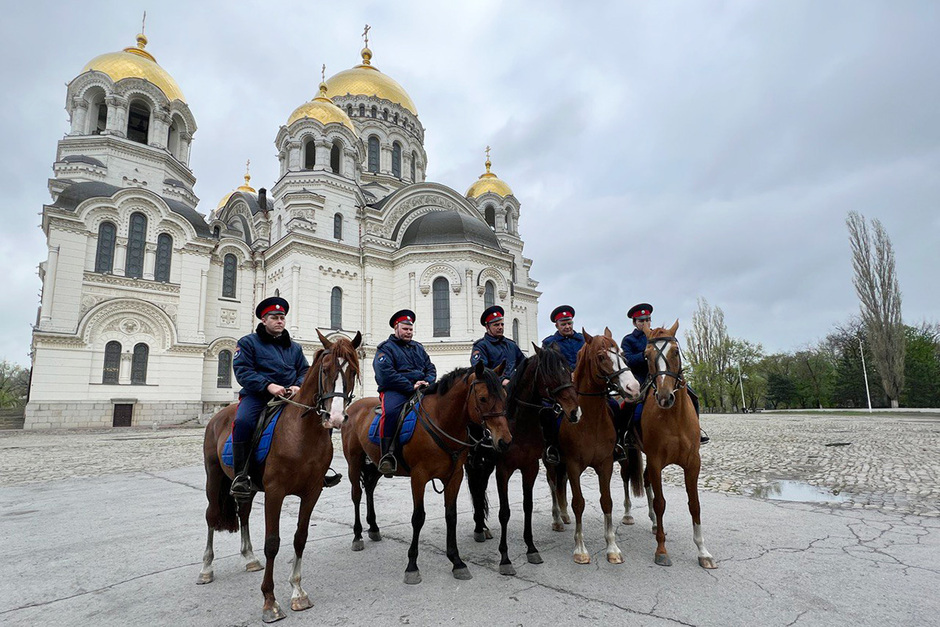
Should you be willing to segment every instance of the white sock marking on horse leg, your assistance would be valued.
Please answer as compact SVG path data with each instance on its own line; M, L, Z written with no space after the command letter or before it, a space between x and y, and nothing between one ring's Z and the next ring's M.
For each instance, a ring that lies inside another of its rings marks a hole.
M306 596L306 592L302 589L301 584L302 557L295 552L294 555L293 565L291 574L289 581L293 589L291 598L292 600Z
M652 524L654 532L656 531L657 523L654 508L654 496L653 491L651 486L647 486L645 487L648 503L648 515Z
M214 532L213 528L209 528L208 531L207 544L204 552L203 561L203 567L200 575L207 576L205 575L211 576L213 572L212 566L214 558L213 542Z
M616 543L615 528L612 522L612 514L604 514L605 530L605 538L607 545L606 551L609 559L612 555L620 557L622 556L621 551Z
M245 561L246 565L258 561L257 557L255 556L250 538L250 531L248 525L241 525L241 554Z
M706 548L704 542L701 525L693 523L693 539L698 549L698 554L699 558L711 558L713 557Z
M588 555L588 553L584 542L581 522L576 522L575 538L575 542L574 555Z

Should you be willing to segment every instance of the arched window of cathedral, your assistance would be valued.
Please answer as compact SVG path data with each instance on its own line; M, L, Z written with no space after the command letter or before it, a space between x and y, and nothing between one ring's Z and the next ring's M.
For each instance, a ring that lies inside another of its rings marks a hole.
M179 147L180 125L177 118L173 118L168 129L167 142L167 148L171 155L172 155L178 159L180 158Z
M365 108L364 104L359 104L359 117L365 117Z
M445 337L450 336L450 288L448 280L443 277L437 277L432 284L433 296L433 337Z
M102 273L111 273L113 269L114 252L116 232L116 226L110 222L103 222L99 225L95 268L95 272Z
M136 211L130 217L126 255L125 272L125 277L141 278L143 275L143 267L146 241L147 219L145 215Z
M316 148L315 141L311 139L304 144L304 169L311 170L314 168L316 161Z
M388 120L389 116L389 112L387 108L385 109L383 109L383 118L386 122Z
M103 92L99 92L92 100L89 110L90 114L88 134L99 135L103 133L107 127L107 105L105 101L105 97Z
M495 305L495 287L492 281L486 281L484 288L484 308L488 308Z
M392 172L394 176L400 179L401 177L401 164L402 148L400 143L397 141L393 143L392 152Z
M343 236L343 217L341 213L336 213L334 216L333 235L335 239L341 240Z
M486 223L493 229L495 230L496 226L495 210L493 206L487 205L484 211L484 215Z
M127 132L126 132L127 138L138 143L147 144L149 136L150 110L146 104L140 101L134 101L129 105Z
M519 329L519 319L513 319L512 326L512 338L517 344L520 342Z
M237 260L234 254L226 254L223 261L222 297L229 298L236 298L237 265Z
M353 112L353 108L351 104L348 104L347 107L347 114L349 117L353 117L354 113Z
M393 123L396 125L398 125L399 121L399 114L396 112L393 117Z
M220 239L221 229L219 226L215 226L213 229L213 237L216 239Z
M232 370L232 353L228 350L221 350L218 358L217 379L217 388L231 388Z
M280 293L279 289L275 289L274 297L280 297Z
M411 172L411 178L412 182L416 182L416 167L417 157L416 152L413 151L411 154L411 162L410 166Z
M340 145L334 142L332 145L330 153L330 166L333 172L337 174L341 174L341 157L342 149Z
M331 304L330 313L331 329L342 329L342 290L338 287L333 287L331 293Z
M102 378L102 384L119 384L120 364L122 346L120 342L115 341L111 341L106 344L105 349L104 362Z
M373 105L371 108L371 117L373 118L377 118L377 106Z
M368 172L379 173L379 141L377 136L372 135L368 139Z
M131 367L131 383L141 385L146 384L148 360L149 356L149 348L147 344L143 343L137 343L134 348Z
M508 232L512 232L512 219L511 212L507 211L505 219L505 223L506 229Z
M154 281L169 282L172 256L172 238L169 234L163 233L158 236L154 273Z

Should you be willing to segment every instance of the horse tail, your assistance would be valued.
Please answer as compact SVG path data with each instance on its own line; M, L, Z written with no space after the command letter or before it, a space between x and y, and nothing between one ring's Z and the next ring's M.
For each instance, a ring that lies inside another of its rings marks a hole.
M484 520L488 519L489 511L488 499L486 490L490 472L485 469L467 463L465 466L468 488L471 496L474 512L482 512Z
M629 481L631 485L631 490L634 497L641 497L644 493L644 484L643 461L642 454L636 446L632 446L627 449L627 466Z
M238 505L230 493L232 481L222 471L220 467L214 470L217 476L215 480L215 486L214 503L211 503L206 515L208 527L216 531L238 532L239 528Z

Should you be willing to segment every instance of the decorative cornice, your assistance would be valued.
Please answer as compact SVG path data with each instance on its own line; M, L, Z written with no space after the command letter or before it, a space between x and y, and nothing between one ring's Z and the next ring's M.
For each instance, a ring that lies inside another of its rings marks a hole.
M137 291L178 294L180 293L180 285L176 284L152 281L152 280L123 277L111 274L103 274L85 271L83 275L83 282L90 285L98 284L123 287Z

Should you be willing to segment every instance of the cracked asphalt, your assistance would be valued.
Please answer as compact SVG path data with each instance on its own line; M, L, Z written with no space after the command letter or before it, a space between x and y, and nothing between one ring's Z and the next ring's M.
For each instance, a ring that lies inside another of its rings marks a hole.
M573 564L573 524L563 534L551 531L551 500L542 477L536 485L533 533L545 563L528 565L522 540L521 490L517 474L511 486L510 555L518 573L514 578L499 575L497 500L492 484L490 526L498 539L475 544L467 494L461 491L457 543L474 579L455 581L445 554L442 498L429 490L419 558L424 583L413 587L401 583L411 537L409 484L406 479L380 480L376 498L383 542L367 541L364 552L350 551L352 512L347 481L323 494L315 509L303 567L304 585L315 607L299 614L289 611L291 542L299 500L289 497L281 516L281 549L276 562L276 592L290 624L331 625L550 625L592 621L637 625L937 625L940 614L940 480L940 416L934 414L850 415L760 414L743 416L703 415L703 425L714 440L702 449L701 498L705 541L720 567L710 572L698 567L680 474L668 473L666 524L672 568L656 567L645 499L634 503L635 526L619 525L616 536L626 563L606 563L596 477L585 474L585 539L593 558L590 565ZM261 573L244 573L237 535L216 534L215 583L196 587L205 541L205 503L200 428L0 433L0 532L3 568L0 580L0 625L259 625ZM257 554L263 559L263 495L258 496L250 526ZM798 483L816 502L790 502L773 487L781 480ZM614 477L615 519L622 515L620 480ZM337 446L333 467L346 471Z

